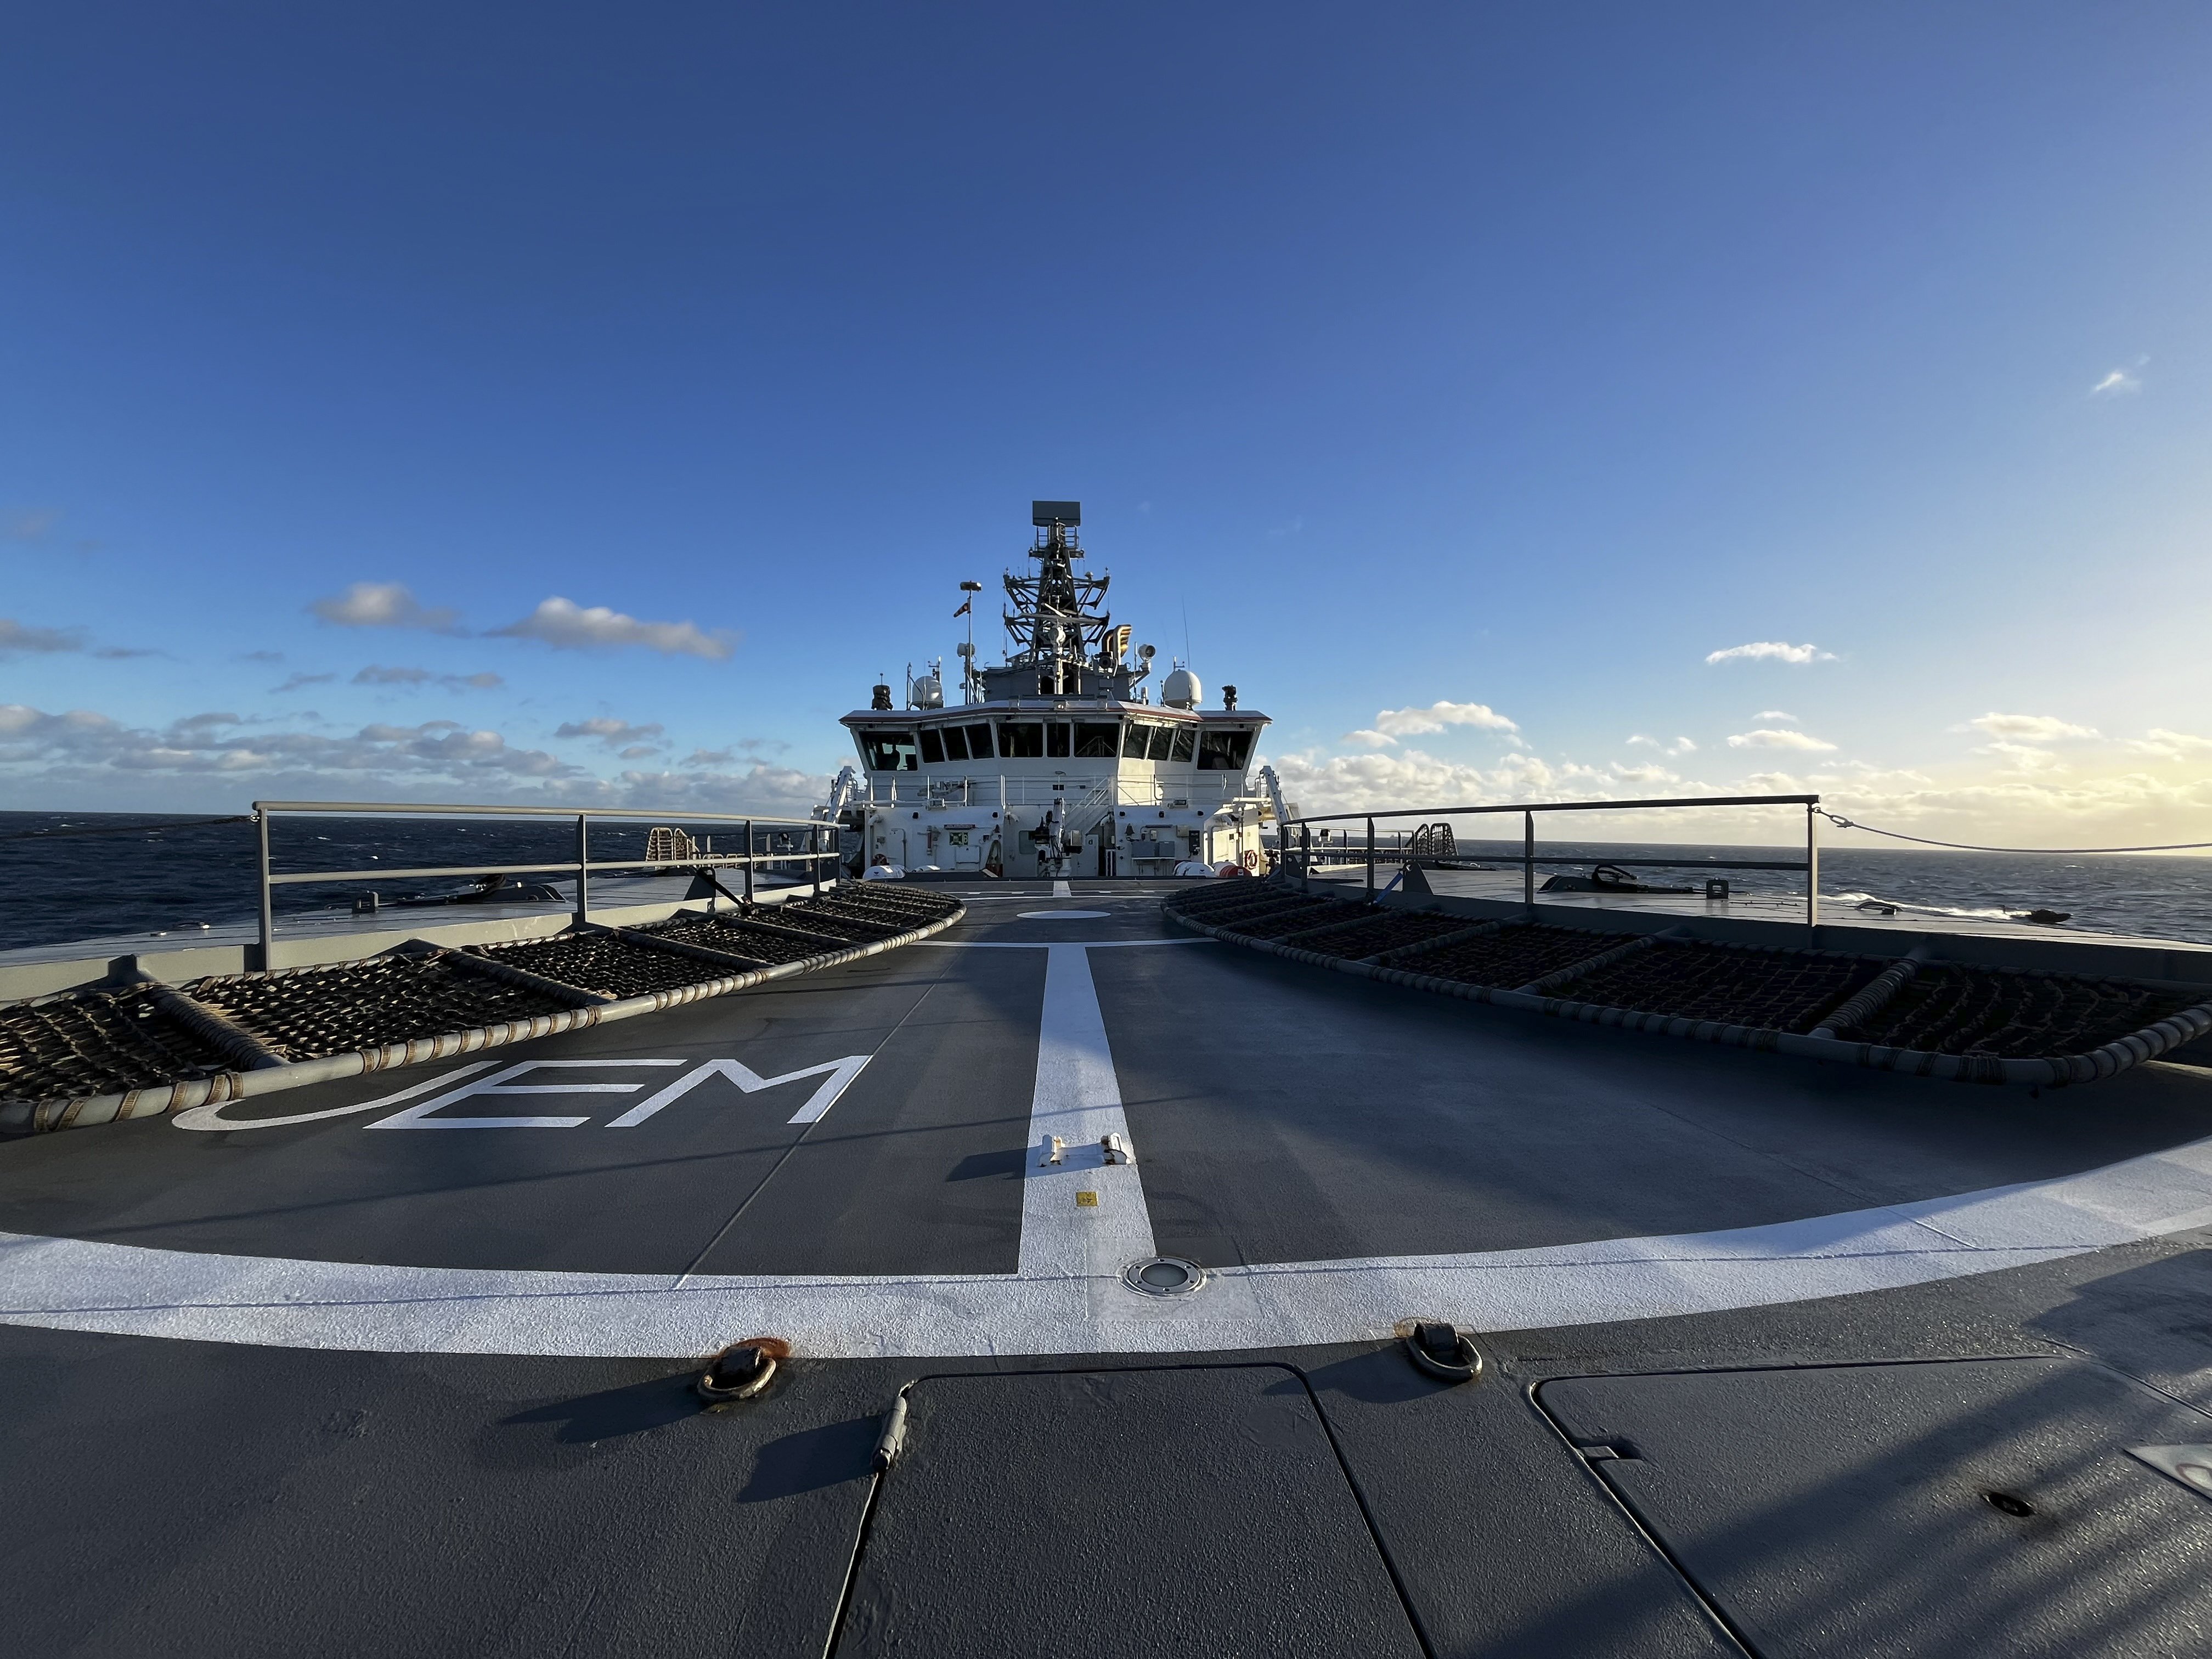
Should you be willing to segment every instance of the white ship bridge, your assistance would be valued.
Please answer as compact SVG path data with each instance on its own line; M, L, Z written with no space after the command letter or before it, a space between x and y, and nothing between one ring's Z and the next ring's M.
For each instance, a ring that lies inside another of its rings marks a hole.
M874 686L872 707L842 717L858 747L858 765L842 779L835 809L849 833L848 858L906 869L1020 876L1166 875L1184 861L1261 863L1260 827L1282 804L1253 793L1249 771L1266 714L1238 708L1235 687L1224 687L1219 708L1202 708L1203 685L1186 665L1173 668L1152 701L1152 646L1131 647L1133 630L1103 609L1110 577L1078 572L1079 502L1033 502L1035 574L1003 578L1009 605L1002 619L1016 646L999 667L978 666L971 638L959 647L961 703L948 704L939 672L908 679L903 707L895 705L888 683Z

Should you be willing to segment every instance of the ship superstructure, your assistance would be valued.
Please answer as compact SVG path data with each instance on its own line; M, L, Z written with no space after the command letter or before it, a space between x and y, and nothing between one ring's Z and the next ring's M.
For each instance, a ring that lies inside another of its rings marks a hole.
M1176 664L1161 682L1156 703L1149 683L1156 652L1104 609L1110 576L1081 570L1079 501L1033 501L1032 570L1004 575L1004 627L1012 644L1001 665L980 666L970 640L960 647L959 703L948 702L941 671L908 678L902 707L895 704L888 681L874 685L871 708L842 717L858 747L858 764L842 779L834 808L847 830L848 865L1008 877L1164 876L1188 862L1261 864L1261 824L1274 817L1273 800L1253 793L1250 769L1266 714L1237 707L1235 687L1224 687L1218 708L1203 708L1204 687L1188 665Z

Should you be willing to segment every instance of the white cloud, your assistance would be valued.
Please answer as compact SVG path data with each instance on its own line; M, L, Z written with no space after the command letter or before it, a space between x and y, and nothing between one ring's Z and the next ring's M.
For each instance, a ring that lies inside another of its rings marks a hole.
M611 750L623 749L663 735L665 728L659 722L635 725L625 720L607 717L594 717L583 720L563 723L555 732L556 738L592 738ZM624 750L624 759L654 751L650 748Z
M1697 751L1698 745L1686 736L1679 736L1669 744L1644 734L1632 734L1626 741L1631 746L1646 746L1656 749L1671 757L1679 757Z
M1400 737L1438 733L1454 726L1471 726L1515 733L1519 730L1516 723L1484 704L1440 701L1428 707L1379 710L1373 727L1346 734L1345 740L1371 747L1392 745Z
M1753 718L1759 722L1778 722L1793 725L1799 723L1797 717L1785 711L1771 709L1759 712Z
M1748 732L1730 735L1726 741L1730 748L1778 749L1806 751L1832 751L1836 745L1799 731L1774 728L1759 728Z
M1615 763L1612 769L1613 775L1622 781L1643 787L1680 782L1680 777L1675 772L1655 763L1632 767Z
M1763 771L1747 775L1741 781L1753 793L1765 794L1800 794L1812 793L1803 781L1792 775L1777 771Z
M2129 749L2161 759L2176 760L2212 753L2212 738L2179 732L2160 728L2153 728L2142 738L2130 740L2127 745Z
M1526 752L1506 754L1496 767L1488 769L1437 757L1415 748L1404 748L1390 753L1324 757L1314 750L1292 753L1273 760L1287 794L1310 812L1453 804L1486 805L1528 799L1601 799L1610 791L1611 775L1569 761L1555 765Z
M271 689L274 694L287 694L310 685L331 683L337 678L334 673L312 673L295 672L283 683Z
M1992 737L2017 743L2046 743L2095 738L2100 734L2094 729L2048 716L1990 713L1970 720L1966 724Z
M2090 388L2088 395L2094 398L2112 398L2135 394L2141 391L2142 383L2138 371L2148 364L2148 356L2140 356L2132 364L2113 369Z
M441 632L457 632L457 614L449 608L422 606L404 585L359 582L350 585L343 594L314 599L307 609L323 621L341 626L422 629Z
M1835 660L1833 653L1820 649L1810 642L1800 645L1770 641L1751 642L1711 652L1704 659L1709 665L1726 661L1765 659L1801 665L1820 660Z
M558 648L582 649L639 647L665 654L683 654L718 660L731 656L737 636L727 630L704 631L690 622L668 623L642 621L604 607L580 607L564 597L554 596L543 600L531 615L507 627L492 630L497 635L537 640Z
M2019 771L2062 771L2066 769L2057 756L2046 748L2008 741L2000 740L1990 744L1979 752L1994 756Z

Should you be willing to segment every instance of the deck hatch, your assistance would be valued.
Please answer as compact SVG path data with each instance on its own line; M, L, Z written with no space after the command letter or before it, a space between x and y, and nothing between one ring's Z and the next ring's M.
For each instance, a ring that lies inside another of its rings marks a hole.
M832 1652L842 1659L889 1653L1097 1658L1102 1653L1286 1654L1385 1659L1423 1651L1304 1381L1287 1367L1259 1365L929 1377L912 1386L902 1452L883 1479Z
M2212 1506L2130 1454L2145 1443L2203 1442L2212 1420L2092 1361L2029 1358L1568 1379L1542 1384L1537 1402L1724 1619L1766 1659L1870 1659L1892 1656L2136 1655L2183 1652L2212 1622Z

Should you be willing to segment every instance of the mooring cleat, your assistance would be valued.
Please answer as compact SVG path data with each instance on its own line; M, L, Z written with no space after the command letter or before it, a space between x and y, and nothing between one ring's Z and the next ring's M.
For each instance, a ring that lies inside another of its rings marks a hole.
M729 1346L717 1354L695 1383L696 1392L710 1405L720 1406L755 1398L765 1390L779 1370L781 1361L789 1355L789 1344L777 1338L755 1338Z
M1446 1322L1419 1321L1402 1340L1409 1356L1419 1369L1440 1380L1455 1384L1472 1381L1481 1370L1481 1358L1470 1337Z

